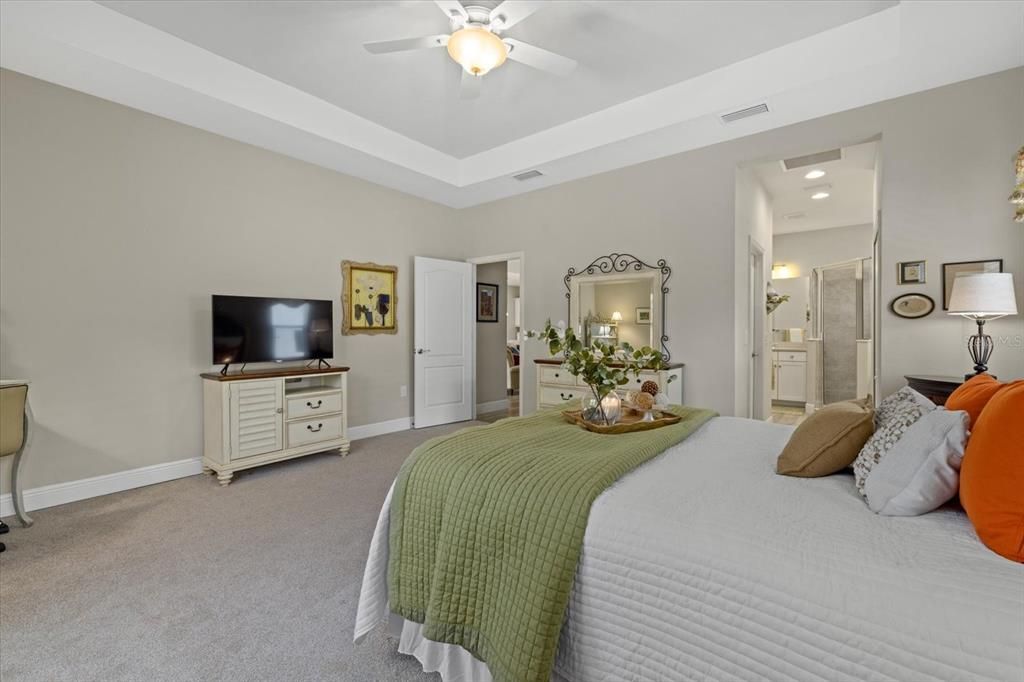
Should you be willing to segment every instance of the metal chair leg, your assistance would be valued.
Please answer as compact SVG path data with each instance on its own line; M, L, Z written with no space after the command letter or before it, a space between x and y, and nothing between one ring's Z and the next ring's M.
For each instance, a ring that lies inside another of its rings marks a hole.
M29 448L32 428L27 402L23 420L24 428L24 436L22 447L15 453L11 472L12 492L12 499L16 514L24 527L30 527L34 522L27 514L25 510L23 495L20 478L20 467L26 452Z

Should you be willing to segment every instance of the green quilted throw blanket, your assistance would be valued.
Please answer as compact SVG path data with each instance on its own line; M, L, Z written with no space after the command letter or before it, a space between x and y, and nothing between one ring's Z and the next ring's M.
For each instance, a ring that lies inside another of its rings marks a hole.
M625 474L683 440L716 414L709 410L674 406L670 410L684 417L680 423L648 431L614 435L592 433L565 421L557 409L468 429L426 442L415 450L402 467L395 484L390 519L388 583L390 610L409 620L423 624L423 635L431 640L460 645L488 665L496 682L548 682L592 503L607 488Z

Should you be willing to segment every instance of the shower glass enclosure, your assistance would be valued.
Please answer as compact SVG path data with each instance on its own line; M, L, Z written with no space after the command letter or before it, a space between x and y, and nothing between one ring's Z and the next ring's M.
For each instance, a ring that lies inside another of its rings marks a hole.
M815 403L821 405L860 397L865 385L870 385L871 354L873 259L869 257L815 268L810 279L811 307L811 341L817 348Z

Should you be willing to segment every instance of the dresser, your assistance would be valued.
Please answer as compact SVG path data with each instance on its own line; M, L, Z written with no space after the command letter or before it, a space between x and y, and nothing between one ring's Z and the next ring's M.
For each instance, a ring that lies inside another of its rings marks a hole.
M963 383L963 377L925 375L905 375L908 386L926 397L938 406L943 406L951 393Z
M347 366L323 369L301 369L258 371L224 374L202 373L204 413L204 448L202 462L204 473L215 473L221 485L228 485L236 471L319 452L337 450L344 456L350 449L347 426Z
M561 367L561 360L555 358L535 359L536 368L537 408L557 407L578 408L582 397L591 393L586 383L578 379ZM651 380L655 381L667 395L671 404L683 404L683 363L672 363L667 369L658 371L642 371L638 379L630 376L630 383L620 388L621 391L639 389L644 381ZM669 383L672 376L676 378Z

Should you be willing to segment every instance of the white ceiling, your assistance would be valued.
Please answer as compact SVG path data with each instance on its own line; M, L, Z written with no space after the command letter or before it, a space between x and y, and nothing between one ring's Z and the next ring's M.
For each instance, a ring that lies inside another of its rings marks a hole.
M362 47L363 42L449 33L448 20L433 2L282 2L270 0L255 3L217 0L182 2L175 0L107 0L101 4L308 93L444 153L460 159L567 122L892 6L895 1L839 2L605 2L553 1L508 31L508 35L577 59L579 68L564 79L511 61L484 77L482 95L474 101L458 98L461 69L442 48L373 56ZM464 3L494 6L499 3L468 0Z
M782 234L873 223L874 168L877 146L876 141L842 148L842 159L786 171L781 160L762 163L753 167L759 179L772 198L773 220L773 234ZM805 179L806 173L815 169L824 171L826 176L816 179ZM818 190L830 193L828 198L817 200L810 198Z
M485 77L481 99L467 102L457 97L458 68L442 51L370 56L362 42L444 32L444 15L430 2L111 2L3 0L0 4L0 66L456 207L472 205L1024 64L1020 27L1024 21L1024 0L1001 2L926 1L896 4L885 2L553 2L509 31L509 35L573 57L581 64L571 76L559 79L510 62ZM768 102L772 112L729 125L721 124L719 114L762 101ZM545 175L522 183L510 176L535 167Z

